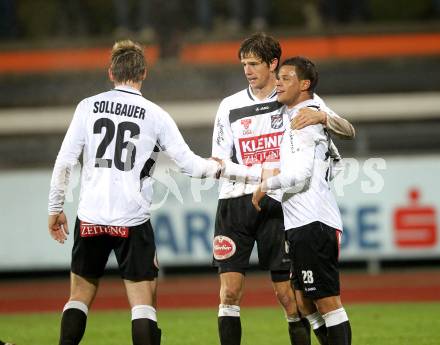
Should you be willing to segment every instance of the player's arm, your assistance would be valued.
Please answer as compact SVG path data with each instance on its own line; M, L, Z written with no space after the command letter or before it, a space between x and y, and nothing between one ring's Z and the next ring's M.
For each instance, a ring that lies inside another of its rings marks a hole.
M316 130L312 127L307 127L301 130L297 130L287 129L284 134L283 139L283 145L288 145L289 150L284 150L280 160L289 164L289 169L281 169L280 173L263 181L253 195L252 203L258 211L260 211L259 202L264 196L266 192L281 189L286 192L288 191L293 194L308 188L309 182L312 175L315 154L316 138L317 137ZM293 190L290 188L297 187Z
M181 170L181 172L192 177L200 178L213 177L218 177L221 168L221 164L214 160L210 159L205 159L193 153L184 140L176 124L169 114L163 111L160 118L160 124L158 138L159 143L165 154L169 156Z
M63 206L72 168L77 163L85 142L85 134L84 115L86 101L82 101L77 107L62 144L55 163L52 175L50 186L48 208L48 229L51 236L57 241L61 243L67 238L68 230L67 220L63 212Z
M307 126L317 124L322 124L332 133L342 139L353 139L355 136L355 130L351 123L337 114L326 106L325 102L316 94L314 94L313 99L319 104L320 110L315 112L316 109L309 108L307 107L300 109L296 117L291 121L291 129L301 129Z
M221 174L220 176L233 181L238 180L245 181L250 184L257 184L261 182L262 178L263 172L267 172L269 170L262 170L260 165L247 166L240 164L236 164L229 160L224 160L222 164Z
M355 135L355 130L351 123L345 119L341 117L330 109L326 107L322 110L327 114L324 125L329 131L337 136L342 139L354 139Z
M292 121L291 124L291 128L296 129L301 129L307 126L318 124L323 124L329 131L337 136L342 139L353 139L355 136L355 130L351 123L345 119L341 117L330 109L326 107L321 110L317 111L308 107L304 107L298 111L298 113Z

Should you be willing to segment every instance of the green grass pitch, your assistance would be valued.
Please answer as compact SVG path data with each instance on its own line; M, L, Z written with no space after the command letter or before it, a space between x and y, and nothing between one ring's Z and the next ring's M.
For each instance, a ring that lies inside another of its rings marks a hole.
M353 345L440 345L440 303L397 303L395 304L359 304L346 306L351 322L353 333ZM180 309L178 310L159 310L158 316L160 326L163 331L162 345L183 345L218 344L217 327L217 309ZM57 344L59 329L60 313L43 313L39 314L0 314L0 340L11 341L18 345L50 345ZM243 330L242 345L264 345L289 344L286 328L286 324L280 308L242 308L242 326ZM128 310L124 311L103 312L93 311L89 314L88 326L81 345L124 345L131 344L130 325L130 314ZM313 335L312 344L318 345Z

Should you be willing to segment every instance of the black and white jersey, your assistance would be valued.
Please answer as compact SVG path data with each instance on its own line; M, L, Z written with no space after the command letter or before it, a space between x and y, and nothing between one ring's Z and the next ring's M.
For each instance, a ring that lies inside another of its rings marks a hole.
M282 191L283 195L282 203L285 229L297 228L316 221L324 223L331 227L342 231L342 222L340 212L328 182L331 178L333 161L332 157L340 155L332 147L330 137L323 126L319 124L306 127L300 130L293 130L288 126L283 136L280 149L280 175L269 178L266 183L269 191L277 190ZM289 118L293 118L301 107L319 108L320 104L314 100L309 100L299 104L290 110L285 111L289 114Z
M125 86L119 86L112 90L84 99L78 105L57 157L52 177L49 199L49 214L56 214L62 211L66 191L72 166L76 164L82 152L83 162L78 216L81 220L95 224L129 226L139 225L149 218L153 191L152 186L151 171L159 149L168 155L184 173L199 178L215 176L220 166L216 161L203 159L192 152L183 139L175 123L167 112L143 97L139 91Z
M269 169L279 168L280 144L283 133L290 123L287 113L283 109L283 105L277 101L276 89L265 100L259 100L254 96L250 87L222 100L218 109L214 127L212 145L212 156L225 160L228 172L223 175L227 178L222 180L219 199L231 198L253 193L258 183L262 168ZM231 175L238 176L242 174L238 173L229 173L229 168L233 169L234 165L227 164L227 160L250 168L243 174L248 176L247 180L240 178L230 179ZM314 95L315 100L323 110L327 110L330 116L339 117L329 110L319 96ZM281 200L281 194L278 191L268 194L278 200ZM255 179L250 178L253 173Z

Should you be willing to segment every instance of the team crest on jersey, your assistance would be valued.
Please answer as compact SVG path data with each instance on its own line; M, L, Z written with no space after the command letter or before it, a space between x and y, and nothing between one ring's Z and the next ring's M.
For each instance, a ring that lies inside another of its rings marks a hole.
M271 115L271 125L272 129L280 129L283 125L283 115L281 114L274 114L276 115Z
M245 118L247 119L243 119L239 122L243 125L243 128L242 135L249 135L253 134L253 132L249 127L252 122L252 119L250 118Z
M213 241L213 255L216 260L223 260L231 257L235 254L236 250L236 246L234 241L230 238L226 236L216 236Z
M252 123L252 119L250 118L245 118L247 119L242 119L240 122L243 126L245 130L249 129L250 124Z

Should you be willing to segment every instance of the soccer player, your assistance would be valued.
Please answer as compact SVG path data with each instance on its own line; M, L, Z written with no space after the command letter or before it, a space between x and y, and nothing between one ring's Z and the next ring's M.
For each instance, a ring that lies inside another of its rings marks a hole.
M280 151L280 173L264 181L254 193L252 201L257 210L261 210L260 204L266 192L281 190L283 194L282 206L284 215L284 224L289 245L289 253L292 264L292 277L296 298L300 311L313 323L322 318L325 322L328 345L351 345L351 329L349 320L341 302L338 263L342 225L341 216L334 196L329 188L329 181L332 177L332 168L335 162L341 158L332 143L330 136L321 123L298 130L287 128L283 136ZM304 107L320 109L321 105L313 99L313 93L318 81L318 74L314 64L308 59L301 57L294 57L283 62L278 73L277 93L279 101L285 105L284 109L290 118L295 117L299 110Z
M157 325L156 308L156 281L158 270L153 230L150 221L150 208L152 197L151 167L159 148L168 155L186 174L197 177L215 176L219 170L219 164L212 160L206 160L194 154L185 143L176 125L168 113L142 96L140 91L142 83L146 76L146 66L142 46L129 40L115 43L111 53L111 65L108 72L110 80L114 83L115 89L85 99L78 104L55 163L50 189L48 210L49 214L48 224L49 234L61 244L67 239L68 227L63 205L72 167L83 153L81 192L74 234L71 269L71 286L70 297L64 308L61 323L60 345L72 345L80 342L85 331L88 311L96 295L100 278L103 274L110 252L114 250L131 308L132 328L132 341L134 345L160 345L161 332Z
M215 223L215 234L213 242L213 264L218 267L220 278L220 302L218 316L218 328L221 345L238 345L241 341L240 305L244 290L245 273L249 265L249 259L255 242L257 242L258 255L260 267L270 272L275 294L286 315L291 343L297 345L310 344L309 323L298 314L293 291L290 284L290 261L285 249L281 196L279 192L271 193L262 200L262 212L256 212L251 203L252 194L260 181L261 174L265 177L279 167L279 145L284 131L290 124L287 114L281 111L282 104L276 100L276 71L281 54L280 44L273 38L264 34L256 34L242 42L238 53L249 87L221 101L217 114L213 131L212 156L224 160L225 166L223 173L224 180L221 187ZM350 138L354 136L354 129L348 122L326 108L326 112L305 108L300 111L299 120L293 123L299 128L306 125L321 123L340 136ZM246 169L254 173L254 178L243 179L233 178L241 174L234 172L236 167ZM323 323L314 323L313 327L319 339ZM323 102L317 95L313 95L317 103L324 106Z

